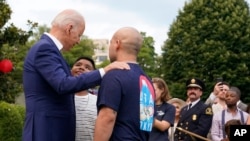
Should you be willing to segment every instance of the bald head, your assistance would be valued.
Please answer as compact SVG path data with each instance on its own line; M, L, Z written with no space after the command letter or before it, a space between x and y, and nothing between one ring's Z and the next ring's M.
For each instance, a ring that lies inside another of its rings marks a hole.
M128 54L132 54L137 55L139 52L142 45L142 41L143 41L142 37L138 30L132 27L122 27L124 28L120 28L117 32L116 31L113 37L115 39L120 41L121 42L121 46L123 50L127 52Z

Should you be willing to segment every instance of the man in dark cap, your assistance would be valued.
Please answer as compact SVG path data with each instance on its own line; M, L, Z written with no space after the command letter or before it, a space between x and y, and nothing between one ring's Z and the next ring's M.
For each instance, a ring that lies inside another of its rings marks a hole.
M211 126L213 114L210 106L203 103L200 99L202 95L205 88L205 85L203 81L199 79L195 78L192 78L186 81L187 95L187 96L189 100L189 104L187 106L183 107L180 113L180 119L178 123L177 127L180 127L175 131L174 140L177 141L191 141L195 140L197 141L202 140L201 138L206 138ZM198 138L191 134L189 134L184 131L188 131L193 133L199 136L200 138ZM185 130L177 130L180 129L180 128Z

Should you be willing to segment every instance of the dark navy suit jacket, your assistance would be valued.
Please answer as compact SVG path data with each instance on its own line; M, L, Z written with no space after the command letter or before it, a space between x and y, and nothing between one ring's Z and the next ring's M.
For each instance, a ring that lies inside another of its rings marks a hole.
M200 101L190 109L188 111L188 105L182 108L180 114L180 118L177 127L181 127L181 128L189 131L193 133L197 134L206 138L211 126L212 122L213 115L211 106L205 104L201 101ZM183 132L177 129L175 131L174 137L174 141L194 141L192 140L201 141L197 138L192 138L190 135Z
M59 50L54 43L45 33L41 38L29 51L26 57L24 62L23 79L23 83L25 96L26 106L26 112L25 123L23 131L23 141L75 141L75 116L74 93L100 84L101 80L101 76L98 70L83 74L77 77L74 77L71 75L70 68L64 59Z

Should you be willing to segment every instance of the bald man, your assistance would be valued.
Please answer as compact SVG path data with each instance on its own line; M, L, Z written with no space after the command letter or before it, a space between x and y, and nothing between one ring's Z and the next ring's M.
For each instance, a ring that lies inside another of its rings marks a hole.
M147 141L150 130L151 131L153 123L154 107L154 103L155 95L153 87L151 80L145 73L142 69L137 62L137 56L139 52L142 45L142 37L140 33L134 28L130 27L124 27L115 32L110 42L109 53L109 57L111 62L118 61L124 62L129 64L131 70L114 70L110 71L104 76L99 90L97 102L98 112L95 128L94 137L94 141L115 141L120 140Z
M124 69L128 69L129 67L125 62L115 62L101 69L86 73L73 77L71 74L69 66L63 57L60 51L63 50L67 51L80 42L81 37L85 29L85 22L83 16L78 12L69 8L59 13L52 22L52 26L49 33L44 33L40 39L29 51L24 61L23 76L23 82L26 105L26 113L22 141L75 141L75 116L74 93L91 88L100 84L103 75L108 71L115 68Z

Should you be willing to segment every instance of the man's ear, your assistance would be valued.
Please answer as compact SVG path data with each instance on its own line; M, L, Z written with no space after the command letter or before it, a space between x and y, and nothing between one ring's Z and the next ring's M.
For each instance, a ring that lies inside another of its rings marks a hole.
M116 44L115 49L118 50L120 49L121 45L121 40L116 40Z
M121 41L120 40L116 40L116 44L119 45L121 44Z
M65 26L66 34L69 35L70 35L73 28L73 25L72 24L68 24Z

